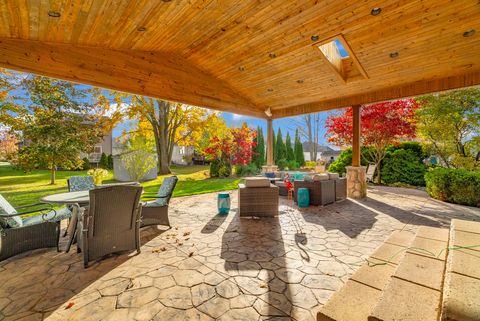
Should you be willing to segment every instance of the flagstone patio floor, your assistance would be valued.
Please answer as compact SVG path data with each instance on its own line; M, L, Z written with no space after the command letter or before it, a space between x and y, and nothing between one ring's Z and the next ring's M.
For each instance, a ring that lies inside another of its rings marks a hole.
M237 217L237 191L232 191L232 211L226 216L216 216L216 193L172 199L170 213L173 228L167 231L150 227L141 230L142 252L137 255L126 253L111 256L84 269L81 255L76 253L75 247L68 254L51 249L37 250L0 262L0 320L266 320L314 320L317 311L394 229L415 230L422 225L448 228L451 218L480 220L480 210L441 202L431 199L422 191L401 188L371 187L367 199L361 201L347 200L323 207L298 208L285 198L281 199L280 215L275 218L250 219Z

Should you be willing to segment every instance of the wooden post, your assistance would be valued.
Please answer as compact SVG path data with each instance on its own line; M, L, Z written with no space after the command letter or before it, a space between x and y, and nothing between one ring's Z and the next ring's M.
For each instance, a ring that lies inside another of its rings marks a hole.
M352 106L353 110L353 130L352 153L352 166L357 167L361 166L361 159L360 144L361 128L361 119L360 115L361 107L360 105L354 105L356 106Z
M272 166L274 165L273 148L273 132L272 119L267 119L267 166Z

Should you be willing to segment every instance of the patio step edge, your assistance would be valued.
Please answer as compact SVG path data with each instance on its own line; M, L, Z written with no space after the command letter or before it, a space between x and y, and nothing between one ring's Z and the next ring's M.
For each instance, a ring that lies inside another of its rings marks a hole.
M467 221L454 219L451 223L450 232L450 244L447 259L445 279L443 291L443 300L440 320L449 320L453 321L468 320L480 320L480 222Z
M391 321L395 320L428 321L437 321L440 315L445 268L449 238L449 229L429 227L420 227L410 247L406 252L383 291L377 304L368 318L369 321Z
M366 320L376 305L381 296L383 290L396 270L398 262L404 254L404 249L408 248L414 240L415 234L409 231L400 231L396 230L390 235L385 242L378 247L370 257L368 261L363 264L338 291L334 293L324 306L320 310L317 314L317 321L333 321Z

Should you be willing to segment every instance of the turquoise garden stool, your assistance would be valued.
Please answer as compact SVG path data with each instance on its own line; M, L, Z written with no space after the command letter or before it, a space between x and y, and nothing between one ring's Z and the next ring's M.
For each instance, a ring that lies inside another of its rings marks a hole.
M222 192L218 194L218 198L217 202L218 206L218 213L222 215L225 215L229 213L230 209L230 194L227 192Z
M304 208L309 206L309 192L308 188L299 188L298 191L297 199L297 203L299 207Z

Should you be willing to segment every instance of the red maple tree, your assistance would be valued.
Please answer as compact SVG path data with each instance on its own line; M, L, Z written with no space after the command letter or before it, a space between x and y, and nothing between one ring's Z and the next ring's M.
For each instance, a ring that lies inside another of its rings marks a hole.
M418 102L411 98L362 106L361 111L361 141L362 145L373 147L368 151L377 168L377 182L381 182L380 168L380 164L386 153L387 146L396 142L400 139L410 139L415 137L415 120L414 122L415 111L419 106ZM328 141L338 146L346 146L351 145L353 137L353 110L351 107L344 110L341 114L329 116L326 121L326 136Z
M212 159L220 160L224 163L235 165L248 165L251 161L253 154L253 149L256 145L254 139L256 136L256 131L249 128L245 122L240 128L230 128L228 134L221 138L215 136L210 140L209 145L204 151L204 153L208 159Z

